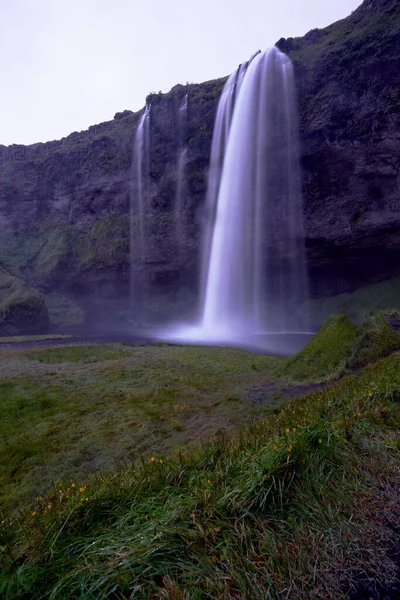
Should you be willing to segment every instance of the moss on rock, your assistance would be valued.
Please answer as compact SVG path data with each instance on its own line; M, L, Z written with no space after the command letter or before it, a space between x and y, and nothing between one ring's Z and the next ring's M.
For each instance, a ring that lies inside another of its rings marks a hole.
M11 275L5 270L0 267L0 335L12 335L43 332L47 331L49 324L49 318L47 309L40 293L33 289L27 284L21 280Z
M346 315L333 315L326 320L320 330L304 348L287 362L278 374L288 379L302 381L319 381L340 376L345 369L349 358L357 342L359 335L359 328L352 323Z
M327 319L319 331L303 349L278 370L277 375L291 380L320 382L335 379L350 371L381 359L400 349L400 313L396 310L376 312L366 315L360 324L354 324L346 314L334 314Z
M369 314L364 320L360 327L360 333L357 345L355 346L353 354L349 360L349 368L355 368L362 367L369 363L374 362L387 356L393 352L400 349L400 312L396 311L387 311Z

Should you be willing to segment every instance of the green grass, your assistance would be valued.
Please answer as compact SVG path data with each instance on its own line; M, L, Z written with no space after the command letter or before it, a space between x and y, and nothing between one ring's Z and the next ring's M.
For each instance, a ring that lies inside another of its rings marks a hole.
M315 64L322 55L325 61L330 60L343 61L350 55L354 64L357 58L367 59L384 51L391 47L396 30L400 22L400 16L396 0L392 0L384 10L369 10L365 7L360 7L348 17L319 30L317 36L311 43L307 36L295 40L298 42L294 56L297 61L307 64Z
M353 355L349 361L349 366L353 368L363 366L380 358L382 358L395 351L400 349L400 313L396 310L377 313L373 313L364 319L360 329L359 341L353 351ZM392 327L391 322L395 323L398 329Z
M398 483L400 358L396 354L341 380L334 388L296 399L279 414L253 424L230 440L221 434L199 449L173 457L154 452L141 464L91 482L57 481L50 495L41 497L17 518L6 519L0 528L3 551L1 584L5 598L97 599L160 598L255 598L341 598L354 581L360 568L377 582L388 585L395 579L394 566L381 554L382 545L390 543L390 535L381 522L397 510L396 494L391 489Z
M163 346L133 347L121 344L73 345L49 348L0 351L0 396L1 402L0 439L0 507L14 507L45 491L52 481L61 478L85 478L99 471L119 467L127 461L136 460L144 452L170 453L190 444L205 440L218 429L230 432L261 415L272 406L280 406L279 396L273 393L265 405L248 398L248 389L261 384L284 359L251 355L247 352L227 349Z
M58 340L71 339L72 337L71 335L53 334L47 335L36 335L16 336L12 336L4 337L0 336L0 344L8 343L7 344L13 343L30 342L36 342L54 340Z
M353 324L347 315L333 315L327 319L319 331L301 351L277 369L276 375L289 380L318 383L337 379L352 370L384 357L393 352L400 349L400 331L391 326L391 319L400 325L400 313L396 311L384 311L365 315L361 324Z
M31 288L23 281L11 275L6 271L0 267L0 313L6 313L10 306L17 304L22 304L36 301L40 296L40 294Z
M128 216L122 217L110 217L101 221L96 222L88 235L82 237L77 245L75 250L79 258L80 267L88 268L92 267L101 268L118 265L120 267L128 262L130 253L130 222Z
M158 345L137 347L121 344L81 345L0 352L0 502L0 597L6 600L69 600L188 599L345 598L348 590L357 588L362 577L392 594L397 584L396 566L386 552L396 544L392 528L397 526L400 455L400 361L398 332L390 326L398 322L397 312L372 314L362 325L354 325L343 314L332 317L302 352L292 358L256 356L244 351L216 348ZM294 380L303 380L307 372L307 381L332 380L330 385L284 403Z
M320 330L312 339L303 350L289 360L278 372L280 376L293 380L304 381L322 381L328 378L337 378L342 374L345 368L350 354L357 341L359 334L358 327L351 323L346 315L332 315L324 324Z

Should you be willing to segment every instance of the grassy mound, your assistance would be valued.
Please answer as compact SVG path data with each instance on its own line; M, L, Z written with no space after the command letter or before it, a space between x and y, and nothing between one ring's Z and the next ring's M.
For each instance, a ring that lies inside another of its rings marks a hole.
M348 364L350 368L355 368L360 367L384 357L395 351L400 349L400 313L397 311L387 311L368 315L364 320L360 328L360 333L358 341L349 360Z
M0 267L0 335L17 335L21 333L26 334L46 331L49 324L49 319L47 310L42 297L38 292L29 287L26 283L11 275L6 271Z
M254 598L335 598L344 597L352 585L358 586L360 566L379 589L394 590L396 575L395 566L382 550L393 542L386 524L397 511L396 488L400 461L398 440L399 424L400 357L393 355L342 380L332 389L299 398L277 415L253 425L231 440L221 435L198 450L173 458L150 453L141 465L92 481L55 481L53 493L39 497L29 510L22 510L19 518L3 519L0 529L0 545L2 549L0 588L5 598L97 599L160 598Z
M338 378L348 371L378 360L388 355L394 351L400 349L400 314L396 311L366 314L359 325L352 323L347 315L333 315L329 317L320 330L304 348L277 370L277 375L291 380L300 381L321 382Z
M278 372L279 376L292 380L316 382L339 377L346 367L348 359L359 338L359 328L349 321L347 315L332 315L324 324L320 330L302 350L288 361Z

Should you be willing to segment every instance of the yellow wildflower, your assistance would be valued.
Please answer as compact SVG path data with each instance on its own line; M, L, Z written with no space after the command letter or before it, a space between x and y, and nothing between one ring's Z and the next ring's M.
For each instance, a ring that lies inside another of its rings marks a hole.
M86 488L86 486L83 486L79 488L80 493L84 492Z
M318 442L320 444L322 444L322 439L319 439Z
M155 462L155 457L151 457L150 461L151 459L151 462Z
M35 516L37 514L36 511L33 511L32 514L32 516Z
M75 488L76 486L75 482L74 484L73 482L71 485L71 488Z
M159 461L160 464L163 464L163 460L161 458Z
M285 430L286 433L289 433L290 431L289 427L288 429L287 427Z

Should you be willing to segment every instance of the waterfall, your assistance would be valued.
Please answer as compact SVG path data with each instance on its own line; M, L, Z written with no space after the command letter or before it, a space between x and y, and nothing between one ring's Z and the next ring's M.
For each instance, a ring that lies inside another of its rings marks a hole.
M185 201L187 194L187 149L186 145L187 139L187 123L188 95L186 94L181 105L178 110L177 120L178 146L177 169L176 192L174 207L174 213L175 233L178 251L181 254L184 245L185 227L186 224Z
M240 65L237 70L230 75L224 87L219 101L213 134L209 169L208 174L208 180L207 193L205 207L205 219L202 244L201 261L200 269L201 275L200 298L200 305L203 306L206 298L206 288L210 259L210 254L213 236L218 199L219 189L227 142L236 98L239 91L249 64L258 53L251 57L249 61Z
M131 240L131 254L130 303L132 318L138 323L146 323L147 316L149 294L148 275L146 271L147 246L146 225L146 215L148 208L150 161L150 116L151 106L147 105L138 124L134 140L132 163L130 224Z
M183 340L240 342L263 333L284 333L305 327L293 317L295 310L307 297L307 283L300 176L297 111L293 68L289 58L275 47L262 53L258 53L228 78L220 99L213 136L206 207L208 215L206 231L204 236L201 311L197 326L182 328L176 332L176 337Z

